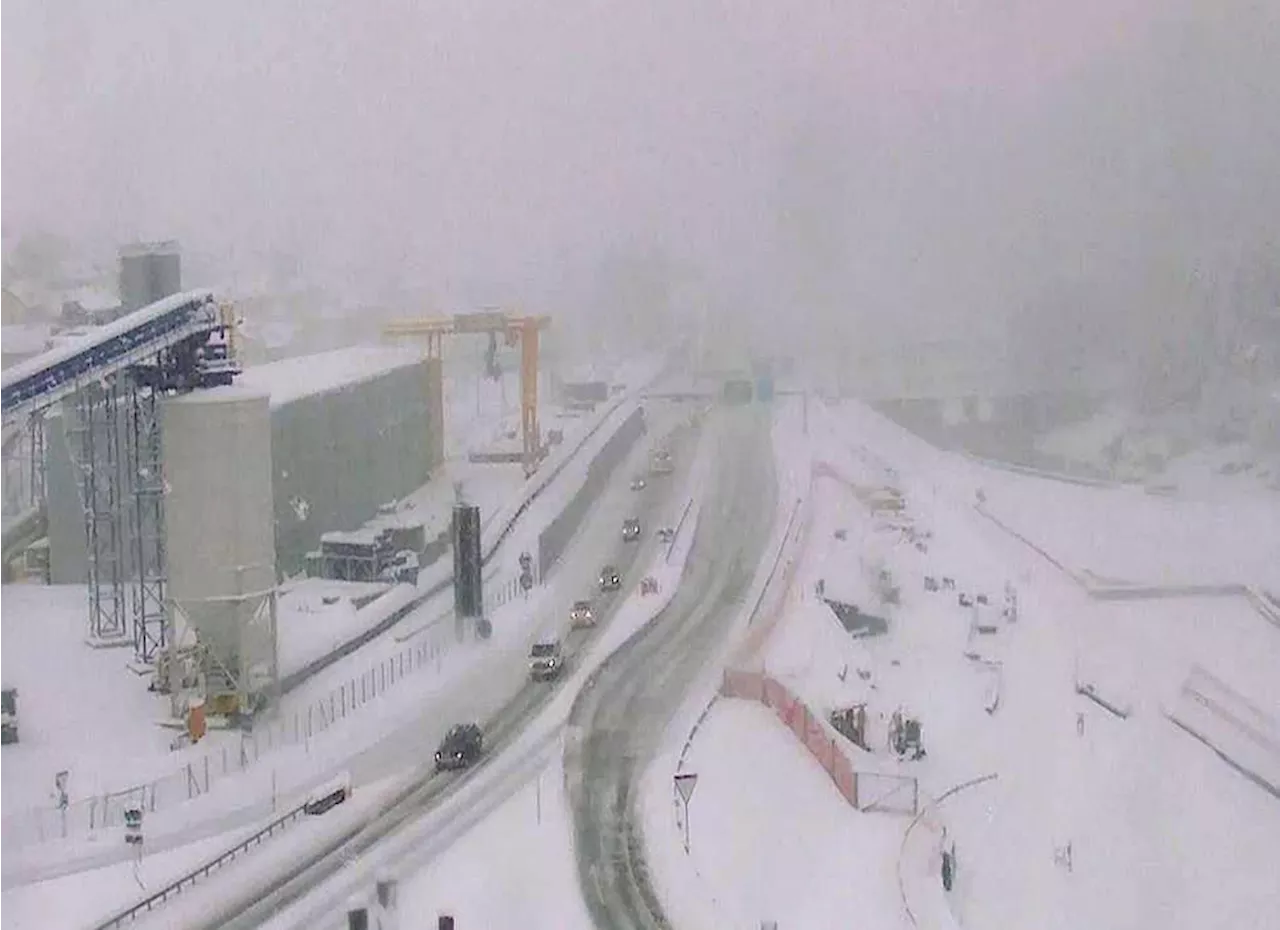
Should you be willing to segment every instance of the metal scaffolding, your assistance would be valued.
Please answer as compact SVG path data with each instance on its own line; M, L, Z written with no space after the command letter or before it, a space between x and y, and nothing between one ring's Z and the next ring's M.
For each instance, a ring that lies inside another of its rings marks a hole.
M85 523L89 612L88 637L92 643L105 645L123 643L128 637L125 598L123 558L125 554L124 537L123 483L120 442L121 435L119 391L114 378L102 383L85 384L73 398L68 438L74 462L81 475L80 492Z
M30 448L29 467L30 483L29 487L31 507L43 506L45 499L46 476L45 469L45 419L43 411L36 411L29 420L29 436Z
M136 657L140 662L151 663L166 643L166 561L164 527L164 499L165 487L162 465L162 451L157 388L140 385L135 377L129 380L126 470L132 484L132 506L129 512L133 558L131 602L133 643Z

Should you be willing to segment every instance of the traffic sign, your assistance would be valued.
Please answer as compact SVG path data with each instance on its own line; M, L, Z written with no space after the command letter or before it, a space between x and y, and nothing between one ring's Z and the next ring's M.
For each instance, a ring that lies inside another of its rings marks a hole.
M683 801L687 805L695 788L698 776L693 773L683 773L674 776L675 786Z

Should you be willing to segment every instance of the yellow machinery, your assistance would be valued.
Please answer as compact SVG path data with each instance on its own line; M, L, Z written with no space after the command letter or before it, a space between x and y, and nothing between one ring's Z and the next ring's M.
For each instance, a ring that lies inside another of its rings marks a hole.
M428 359L442 359L443 340L445 336L472 334L496 334L502 336L509 347L519 341L521 345L521 404L523 463L526 473L532 473L544 453L538 420L537 391L539 332L549 327L551 318L544 316L512 316L500 311L489 311L441 317L394 321L385 326L383 332L386 337L426 336Z

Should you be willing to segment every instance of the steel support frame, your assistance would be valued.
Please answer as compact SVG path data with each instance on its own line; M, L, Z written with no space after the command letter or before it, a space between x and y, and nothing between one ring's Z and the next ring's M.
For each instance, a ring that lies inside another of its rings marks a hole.
M524 321L521 327L521 390L523 463L526 474L532 474L541 459L542 447L538 416L538 384L539 326L535 319Z
M161 428L158 405L158 391L151 387L143 387L129 381L126 469L132 480L132 506L129 511L134 568L131 588L132 630L135 657L139 662L151 664L167 643L166 594L167 569L164 530L164 499L165 487L162 464Z
M38 411L30 416L29 425L30 451L30 505L36 507L42 507L45 501L46 480L45 433L45 418L44 411Z
M86 535L88 618L88 639L95 644L112 645L124 643L128 636L123 573L124 535L123 476L121 468L119 390L115 380L83 384L75 395L70 444L81 477L80 488Z

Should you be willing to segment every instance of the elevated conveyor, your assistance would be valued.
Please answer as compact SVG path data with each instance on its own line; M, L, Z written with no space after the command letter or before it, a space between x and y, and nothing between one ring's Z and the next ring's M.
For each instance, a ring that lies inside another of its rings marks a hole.
M6 433L33 414L75 394L86 385L103 381L123 370L146 361L201 336L207 337L224 327L211 290L197 290L174 295L131 313L108 325L5 370L0 377L4 429Z

